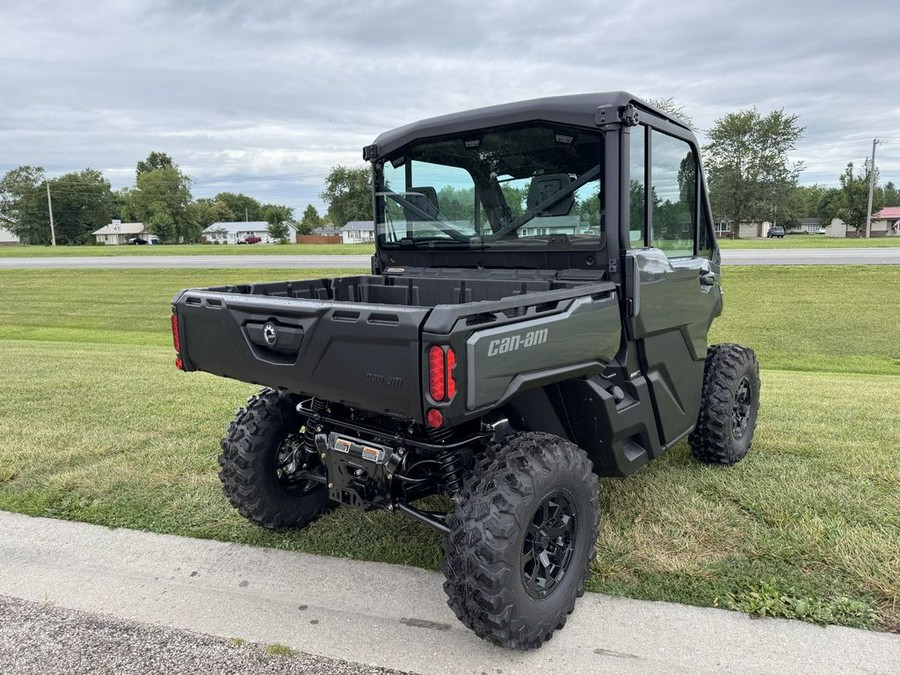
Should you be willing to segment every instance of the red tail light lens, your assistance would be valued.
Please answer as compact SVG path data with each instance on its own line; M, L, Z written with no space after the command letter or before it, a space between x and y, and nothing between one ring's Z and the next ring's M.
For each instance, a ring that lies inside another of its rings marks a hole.
M456 394L457 386L453 375L453 371L456 365L456 360L455 353L452 348L448 348L446 356L447 362L447 395L448 399L452 400Z
M176 369L180 370L184 369L180 351L180 345L179 324L177 315L173 312L171 319L171 323L174 349L176 353L175 364Z
M444 420L443 415L439 410L433 408L427 411L426 418L426 422L429 427L433 428L437 428L442 425Z
M177 314L173 313L171 317L171 325L172 329L173 341L175 351L180 353L180 345L179 326Z
M438 401L452 400L456 393L457 387L453 372L456 365L456 357L452 348L435 345L430 348L428 353L429 371L429 392L433 400Z
M436 345L429 348L429 392L432 398L436 401L441 401L445 399L446 395L446 379L445 375L446 369L445 353L442 347Z

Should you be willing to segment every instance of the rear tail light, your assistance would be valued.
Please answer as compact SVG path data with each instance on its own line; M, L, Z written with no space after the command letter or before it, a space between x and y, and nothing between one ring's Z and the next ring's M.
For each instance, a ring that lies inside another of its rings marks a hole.
M429 392L432 399L439 402L452 400L457 392L457 385L453 373L456 363L455 353L452 348L435 345L429 349L428 356L429 380Z
M183 364L180 352L180 341L179 324L177 315L173 312L171 319L171 323L174 349L176 353L175 364L176 369L183 370Z
M443 415L440 410L439 410L433 408L427 411L426 418L426 422L429 427L434 428L438 428L442 425L444 420Z

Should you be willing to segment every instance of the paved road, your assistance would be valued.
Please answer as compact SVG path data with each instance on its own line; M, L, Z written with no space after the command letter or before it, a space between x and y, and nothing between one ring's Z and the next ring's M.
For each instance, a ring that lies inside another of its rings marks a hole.
M425 570L99 527L0 512L0 595L215 636L265 644L280 643L310 654L435 675L463 673L515 674L578 673L792 673L877 673L896 675L900 656L900 636L772 619L754 619L737 613L654 602L645 602L586 594L564 630L538 651L525 653L501 650L477 639L459 624L445 604L439 574Z
M320 268L326 269L370 267L371 255L264 255L126 256L7 258L0 257L0 269L68 269L101 268L109 269L128 268L267 268L303 269Z
M0 269L127 268L265 268L302 269L369 268L370 255L216 255L194 256L124 256L9 258L0 257ZM890 265L900 264L900 247L880 249L797 249L775 250L726 250L722 252L723 264L730 265L834 265L857 264Z

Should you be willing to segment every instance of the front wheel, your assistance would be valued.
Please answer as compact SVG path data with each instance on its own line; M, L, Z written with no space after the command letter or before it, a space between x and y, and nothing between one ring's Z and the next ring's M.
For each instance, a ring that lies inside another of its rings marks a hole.
M274 530L304 528L332 507L325 482L325 470L316 452L306 447L300 432L301 420L296 410L297 398L282 390L264 389L259 394L250 398L245 408L238 411L236 418L229 426L227 435L221 442L220 477L225 495L242 516L260 526Z
M572 443L545 433L527 433L512 436L485 467L471 476L460 492L458 509L446 519L450 531L445 541L444 586L449 605L460 620L480 637L501 646L523 650L537 648L565 624L577 598L584 594L584 582L595 551L599 513L597 481L586 453Z
M704 372L702 400L697 424L689 439L695 458L702 462L729 465L734 464L743 458L751 447L757 421L760 398L760 381L759 366L753 350L734 344L712 345L708 351Z

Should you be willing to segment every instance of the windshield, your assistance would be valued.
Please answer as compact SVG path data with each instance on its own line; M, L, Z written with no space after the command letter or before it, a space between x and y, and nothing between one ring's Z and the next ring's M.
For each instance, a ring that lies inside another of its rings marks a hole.
M377 237L384 248L463 248L588 245L594 247L603 245L602 168L602 134L556 125L534 124L526 126L492 129L413 143L376 166Z

